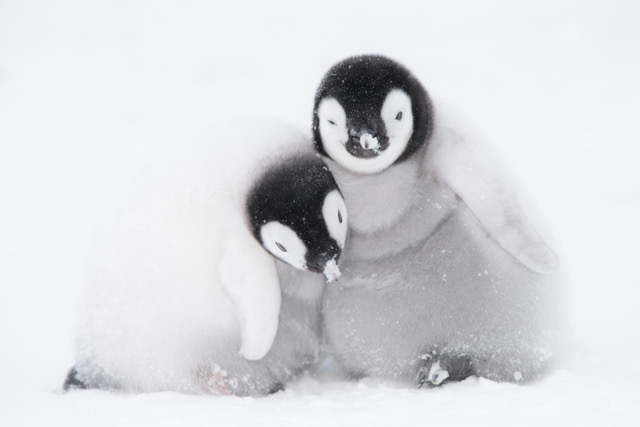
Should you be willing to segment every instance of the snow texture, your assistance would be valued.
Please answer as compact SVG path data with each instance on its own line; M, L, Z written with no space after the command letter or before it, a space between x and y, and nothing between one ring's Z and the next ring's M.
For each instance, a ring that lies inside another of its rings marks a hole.
M640 71L640 6L634 1L584 1L570 0L529 2L471 1L381 4L329 1L316 8L293 2L218 5L212 2L78 1L7 0L0 3L0 369L0 425L59 426L323 425L532 425L635 425L640 423L640 369L638 365L640 318L636 305L640 289L636 242L640 239L639 123ZM373 52L388 55L409 67L430 91L448 99L480 128L527 191L552 228L571 284L567 309L573 321L574 357L548 378L531 385L502 384L475 378L440 388L418 389L372 379L350 382L339 378L306 376L285 391L261 399L161 393L135 395L93 390L59 394L62 379L73 362L76 313L88 270L88 252L99 225L131 184L144 178L151 164L171 160L171 154L221 118L252 114L284 118L308 130L315 88L328 67L349 55ZM362 32L352 19L364 15L372 31Z
M330 259L326 264L323 272L326 278L328 283L334 282L340 277L341 273L337 263L335 259Z
M378 151L379 147L379 142L377 138L368 133L365 133L360 136L359 142L364 149L369 149L373 150Z
M436 361L432 366L428 374L427 381L435 385L439 385L449 377L449 372L443 369L440 365L440 361Z

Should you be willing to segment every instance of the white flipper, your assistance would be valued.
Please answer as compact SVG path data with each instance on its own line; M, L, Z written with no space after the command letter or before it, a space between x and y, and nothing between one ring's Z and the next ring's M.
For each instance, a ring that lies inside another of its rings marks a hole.
M258 360L264 357L270 349L277 331L281 299L280 286L274 259L257 242L243 224L231 228L233 232L228 235L225 251L222 257L219 270L221 280L224 287L233 302L240 328L241 338L241 347L238 353L247 360Z
M558 264L557 257L534 227L532 221L523 208L515 189L511 187L510 181L503 167L491 155L484 146L479 145L476 140L472 141L448 128L440 125L436 129L430 144L425 166L427 170L433 172L437 180L446 185L463 200L475 215L491 237L510 254L527 267L536 272L548 272L556 268Z

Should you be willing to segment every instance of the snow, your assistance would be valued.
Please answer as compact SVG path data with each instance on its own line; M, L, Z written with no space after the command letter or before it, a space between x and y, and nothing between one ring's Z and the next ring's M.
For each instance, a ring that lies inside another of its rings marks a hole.
M379 152L379 142L377 138L368 133L365 133L360 136L359 142L364 149L370 149L376 151L374 152Z
M0 425L120 425L124 426L223 425L541 425L632 425L640 423L639 311L640 273L637 269L640 208L640 178L637 170L640 106L639 5L632 1L545 1L534 2L468 1L380 4L330 1L314 4L281 1L238 5L197 1L4 1L0 3L0 364ZM305 377L282 393L260 399L163 393L132 395L102 391L59 392L65 373L73 362L74 321L88 268L88 252L98 224L126 189L145 177L145 170L222 119L255 114L287 119L308 130L315 89L326 69L348 55L374 52L388 55L407 65L428 88L469 116L486 135L529 193L538 210L548 219L567 271L575 357L543 381L524 386L474 379L433 389L410 389L392 382L366 379L356 382ZM351 21L366 18L370 31L362 32Z
M334 259L330 259L325 265L323 272L326 278L328 283L334 282L340 277L341 273L338 265Z
M435 385L440 385L445 380L449 377L449 372L443 369L440 365L440 361L436 361L431 367L428 373L427 381Z

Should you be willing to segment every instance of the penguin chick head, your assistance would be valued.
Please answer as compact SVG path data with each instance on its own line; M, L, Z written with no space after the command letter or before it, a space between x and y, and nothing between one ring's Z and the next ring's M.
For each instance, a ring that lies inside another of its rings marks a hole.
M332 159L343 167L355 173L370 174L382 171L394 163L405 160L419 149L431 133L432 123L432 106L426 91L421 84L405 67L386 57L375 55L363 55L346 59L333 66L325 75L316 93L313 115L313 133L315 145L319 153Z
M256 182L250 191L246 203L247 213L253 234L266 250L279 259L296 268L325 274L328 281L336 280L340 273L335 263L339 260L346 239L347 229L347 212L344 200L333 177L326 166L317 155L311 154L292 157L266 171Z

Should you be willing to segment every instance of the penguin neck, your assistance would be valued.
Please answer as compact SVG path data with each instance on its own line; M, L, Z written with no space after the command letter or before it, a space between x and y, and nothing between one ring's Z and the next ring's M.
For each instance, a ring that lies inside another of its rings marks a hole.
M423 146L410 158L403 162L393 165L380 173L372 175L360 175L349 172L332 161L327 162L344 196L348 211L349 232L341 263L346 266L350 261L364 259L376 259L397 254L424 241L445 221L449 218L457 207L458 200L455 194L446 186L439 183L423 166L428 147Z
M395 164L376 174L359 174L349 171L330 159L326 161L344 197L348 211L350 229L358 233L370 234L390 227L411 208L414 202L416 185L420 179L422 161L425 146L408 159L400 163Z
M326 282L325 278L322 274L314 273L297 269L281 261L276 259L276 266L283 298L289 298L310 303L317 303L320 299Z

